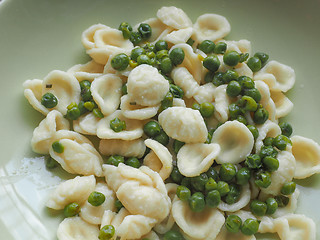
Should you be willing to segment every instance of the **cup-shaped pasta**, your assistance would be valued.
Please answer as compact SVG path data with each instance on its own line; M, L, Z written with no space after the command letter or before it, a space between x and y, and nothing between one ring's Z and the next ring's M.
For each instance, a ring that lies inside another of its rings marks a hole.
M293 103L280 91L271 91L271 97L274 103L275 103L276 111L276 117L277 119L283 117L284 117L290 113L293 108Z
M143 120L151 118L157 114L159 107L160 109L160 104L155 106L142 106L135 103L127 96L129 95L125 95L121 97L121 101L120 108L122 113L126 118L133 119Z
M220 66L218 70L220 72L226 72L227 70L231 70L237 72L239 76L247 76L251 78L253 77L253 73L251 69L247 66L247 64L243 62L244 63L239 63L235 66L229 66L224 63L223 59L223 55L218 55L218 58L220 62ZM237 52L241 53L241 52L236 45L231 45L235 47L232 49L236 49ZM228 48L229 50L229 45Z
M42 93L42 89L43 81L38 79L35 79L31 80L26 80L23 84L24 91L24 95L30 104L34 109L38 111L44 115L47 115L49 111L49 109L48 109L41 104Z
M250 56L251 54L251 50L252 50L251 46L251 42L245 39L242 39L238 41L222 41L225 42L227 45L227 49L230 50L236 51L240 53L249 53Z
M228 121L223 124L217 128L212 137L212 143L216 143L220 145L221 149L220 154L216 158L216 162L220 164L225 163L231 163L235 164L239 163L245 159L251 152L254 144L254 139L252 134L248 128L242 123L236 120L232 121Z
M91 49L97 46L95 44L94 36L96 32L97 31L101 29L109 29L111 28L107 26L102 24L95 24L91 26L82 33L81 39L83 46L87 49Z
M46 204L47 207L57 210L64 209L64 207L70 203L76 202L79 204L81 204L87 200L91 192L95 190L96 182L95 178L92 174L91 176L81 176L83 177L78 176L73 179L67 180L59 184L56 189L52 192Z
M278 118L276 116L276 106L272 99L270 98L267 105L263 107L268 111L269 115L268 119L272 121L273 122L278 123Z
M94 224L100 225L101 223L104 212L107 210L115 211L115 193L108 187L106 183L98 182L94 190L96 192L102 193L105 197L105 201L100 205L99 206L95 206L91 205L88 201L85 201L81 206L81 210L79 214L82 219L89 223Z
M182 43L186 43L191 36L192 36L193 32L193 28L191 27L183 29L173 31L168 34L162 38L166 41L169 43L176 44Z
M63 129L68 130L70 129L70 125L68 120L64 118L62 114L59 112L55 110L49 112L45 119L44 119L40 122L39 126L34 129L33 134L31 141L32 150L37 153L42 154L49 154L50 142L51 144L53 136L56 132Z
M223 38L229 34L231 29L230 25L227 19L223 16L215 14L204 14L200 16L199 16L196 21L193 27L194 27L194 32L195 32L194 36L197 41L200 42L207 40L215 41Z
M222 85L218 87L217 87L214 92L214 96L213 94L215 100L214 104L215 108L214 115L217 120L219 120L219 122L225 122L228 120L229 116L229 112L228 107L231 102L226 92L227 85Z
M170 175L172 171L172 156L168 149L165 146L158 142L154 140L150 139L146 139L145 141L145 145L152 150L151 152L146 155L143 161L143 164L148 167L154 171L159 173L160 177L164 180L168 178Z
M257 88L261 95L261 99L260 102L264 107L268 105L269 103L270 98L271 94L270 93L269 86L264 82L260 80L256 80L255 83L255 87Z
M151 18L144 21L142 22L149 24L152 29L152 34L150 38L147 40L150 42L155 42L158 40L163 38L164 37L173 30L173 28L168 26L161 21L160 19L156 18ZM140 24L137 24L137 25L132 28L136 30L137 30Z
M306 178L316 173L320 173L320 147L318 143L311 139L304 137L296 135L292 137L291 136L292 146L292 153L296 161L296 166L297 166L295 170L294 178L301 179Z
M237 233L233 233L227 230L227 229L224 225L221 229L221 230L215 240L227 240L231 239L244 240L256 240L256 237L253 235L247 236L249 235L245 235L240 231Z
M192 143L190 144L186 144L182 146L177 155L177 166L181 174L187 177L192 177L200 175L202 173L207 171L213 162L220 152L220 145L213 143L209 144L201 143Z
M88 80L91 82L96 78L102 75L104 68L104 66L95 62L96 61L92 60L84 64L79 64L75 65L69 69L68 68L67 73L70 73L74 75L80 83L83 80Z
M262 69L255 73L254 78L254 80L261 80L267 83L270 89L272 90L286 92L292 88L295 82L295 74L294 70L290 67L286 65L280 63L276 61L272 60L267 63Z
M265 123L257 127L259 134L256 140L255 145L255 149L256 153L258 153L263 145L263 140L267 137L273 137L273 138L281 134L281 130L278 124L275 123L269 120L268 119Z
M131 140L125 141L127 140L113 139L103 139L100 141L99 148L99 152L104 155L108 156L115 155L120 155L126 157L136 157L140 158L144 155L146 148L145 143L144 145L144 140L140 138L140 139Z
M182 107L186 107L185 101L183 99L179 98L173 98L173 106Z
M294 212L296 211L298 203L298 199L300 194L300 192L298 188L296 188L294 192L290 195L288 196L289 200L289 203L284 207L276 209L278 210L271 216L274 218L281 217Z
M73 128L76 132L88 135L96 135L98 122L101 120L101 119L95 116L94 115L92 112L89 112L89 113L82 115L76 120L73 121Z
M187 15L182 9L172 6L168 7L161 7L157 12L157 17L166 25L175 29L182 29L190 27L192 27L192 23L188 16Z
M141 237L139 240L149 239L150 240L160 240L159 236L153 231L150 231L149 233Z
M142 64L132 70L128 77L127 88L128 93L128 97L138 104L144 106L154 106L159 104L163 99L169 90L169 82L160 74L156 68L146 64Z
M107 116L114 112L116 110L117 110L120 103L120 98L122 94L121 90L122 86L122 79L117 76L113 74L106 74L102 76L95 79L92 83L90 88L92 95L93 98L99 107L102 113Z
M184 92L185 96L185 97L190 98L195 94L200 86L199 86L198 82L194 79L193 75L189 72L187 68L183 67L177 67L173 69L171 73L171 76L175 84L182 88Z
M197 90L193 96L196 101L200 104L206 102L213 102L214 100L214 94L216 87L211 83L206 83L208 84L201 85Z
M102 170L101 166L103 162L102 158L98 152L93 146L91 142L85 137L78 133L70 131L64 130L59 130L54 136L51 143L58 141L64 148L63 152L59 153L55 151L52 147L49 149L49 153L52 158L59 162L63 169L70 173L74 174L91 175L102 176Z
M205 142L208 134L204 121L199 111L188 108L180 107L172 107L168 108L160 113L158 118L159 122L163 129L167 134L169 136L180 141L187 143L201 143Z
M173 217L176 223L187 237L187 239L210 240L214 240L218 234L225 221L224 215L220 211L215 208L208 208L201 212L193 212L190 208L187 202L184 202L178 199L176 199L173 203L172 207L172 211Z
M109 115L110 116L105 117L99 121L97 129L97 136L102 139L117 139L128 140L132 140L140 138L143 134L143 122L139 120L125 118L120 110L116 110L116 111ZM126 123L126 126L125 130L119 132L115 132L110 126L110 121L111 121L116 118L118 118Z
M53 108L59 111L64 115L67 113L67 107L70 103L74 102L78 104L80 100L80 86L78 81L72 74L57 70L54 70L47 75L43 80L42 93L44 94L49 92L55 95L59 103ZM47 87L50 86L50 88Z

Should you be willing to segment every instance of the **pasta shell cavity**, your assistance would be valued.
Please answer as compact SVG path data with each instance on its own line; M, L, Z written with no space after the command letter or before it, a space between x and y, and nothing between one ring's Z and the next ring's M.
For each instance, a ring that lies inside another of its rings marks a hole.
M163 39L164 40L168 42L173 44L186 43L191 36L192 36L193 32L193 28L191 27L183 29L173 31L165 36Z
M231 163L235 164L239 163L245 159L251 152L253 147L254 141L253 135L247 127L243 124L235 120L236 121L228 121L216 129L216 130L213 134L212 139L212 143L216 143L220 145L221 149L220 154L216 158L216 162L220 164L225 163Z
M175 29L182 29L190 27L192 27L192 23L188 16L187 15L182 9L174 7L175 6L172 6L168 7L164 7L160 8L157 12L157 17L166 25Z
M82 37L81 38L83 46L87 49L91 49L95 47L95 43L94 36L96 32L97 31L101 29L109 29L111 28L107 26L102 24L96 24L91 26L82 33Z
M95 61L92 60L87 63L83 64L78 64L74 66L67 70L68 73L72 73L77 79L80 83L83 80L88 80L92 82L94 79L102 75L104 68L104 66L95 62Z
M24 95L30 104L34 109L38 111L44 115L47 115L49 111L49 109L48 109L41 104L42 92L42 86L43 81L38 79L35 79L31 80L26 80L23 84L24 91Z
M225 122L228 120L229 116L228 111L229 113L228 107L231 102L230 103L230 99L227 94L226 91L227 86L226 85L222 85L218 87L217 87L214 92L213 95L215 100L214 104L215 108L214 114L215 118L221 122Z
M100 118L98 118L91 112L88 113L81 116L76 120L73 121L73 127L76 132L88 135L96 135L97 131L97 127L98 123L100 120Z
M205 142L208 134L205 123L199 111L188 108L180 107L172 107L165 110L160 113L158 118L159 122L163 129L167 134L169 136L180 141L187 143L201 143Z
M127 85L128 97L133 101L140 105L145 106L152 106L160 104L163 99L169 90L169 82L159 73L157 69L149 65L143 64L133 69L129 75Z
M177 165L179 170L181 174L187 177L192 177L200 175L202 173L207 171L212 164L214 160L220 152L220 145L213 143L209 144L199 143L194 143L192 144L186 144L182 146L177 155Z
M190 72L184 67L177 67L173 69L171 73L172 78L175 84L182 88L187 98L191 98L196 92L200 86L199 85Z
M293 103L280 91L271 91L271 97L274 103L275 103L276 111L276 116L275 116L277 119L283 117L284 117L290 113L293 108Z
M257 127L258 131L259 131L259 135L256 140L255 146L255 150L257 154L258 153L263 145L263 140L267 137L275 137L281 134L281 130L278 124L275 123L269 120L268 120L262 125Z
M102 154L107 156L114 155L120 155L126 157L136 157L140 158L144 155L146 148L145 144L143 139L128 140L114 139L102 139L100 142L99 146L99 150Z

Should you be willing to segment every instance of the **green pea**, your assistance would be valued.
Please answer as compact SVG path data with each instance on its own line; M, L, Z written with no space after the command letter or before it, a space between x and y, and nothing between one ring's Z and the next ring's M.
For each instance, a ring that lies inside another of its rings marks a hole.
M215 74L214 72L208 71L205 75L204 79L205 83L207 83L212 82Z
M250 179L251 175L251 172L249 168L245 167L244 167L240 169L239 169L236 174L236 183L240 185L244 185L248 183Z
M279 207L283 207L287 206L290 200L287 196L279 195L274 197L277 202L278 206Z
M293 130L291 125L287 122L283 122L279 124L280 130L281 128L282 135L287 136L285 137L290 137L292 134Z
M256 111L258 106L256 102L252 97L248 96L242 96L242 97L239 102L239 104L245 111L249 111L252 112Z
M230 184L229 185L230 190L227 194L224 199L225 202L230 205L231 204L233 204L237 202L240 198L241 190L241 186L240 186L232 183Z
M247 125L247 121L245 117L242 115L237 115L239 116L235 119L241 123L244 123L242 124Z
M51 169L50 170L55 168L59 166L59 163L50 156L46 156L45 159L45 164L47 169Z
M200 111L200 104L196 103L193 103L192 108L192 109Z
M69 110L73 108L78 106L77 105L75 102L71 102L73 103L70 103L67 107L68 111Z
M276 157L278 153L276 149L275 149L271 146L263 146L260 150L259 155L261 159L265 158L267 156Z
M184 186L188 187L190 190L192 188L191 183L191 178L187 177L184 177L181 182L181 185Z
M122 31L123 37L125 39L129 39L131 35L132 29L131 25L126 22L122 22L119 27L118 29L121 31Z
M166 146L169 142L169 137L162 129L159 134L154 137L153 139L157 141L163 145Z
M185 57L185 54L183 49L181 48L175 48L171 50L169 54L169 57L174 65L178 65L182 63Z
M260 70L262 66L261 61L258 57L252 57L248 59L247 64L250 69L254 72L256 72Z
M173 84L174 86L174 82L172 78L166 75L161 75L170 83L168 84Z
M145 55L146 53L145 49L141 47L137 47L133 49L132 49L131 53L130 58L136 62L137 62L137 58L141 55Z
M169 91L161 102L161 110L164 110L168 108L173 106L173 94L170 92Z
M154 137L159 134L160 134L161 130L160 124L156 121L152 120L153 121L150 121L144 125L143 129L145 134L149 137Z
M89 101L88 101L84 103L84 107L88 110L91 111L95 108L95 104L93 102ZM81 115L81 110L80 113Z
M195 41L191 38L189 38L186 43L191 46L193 45Z
M161 59L160 64L160 69L163 74L165 74L170 73L173 68L173 65L171 59L169 57L165 57Z
M231 119L236 119L241 113L242 115L242 111L240 107L235 103L231 103L228 107L229 115Z
M253 125L247 125L247 127L250 131L252 134L255 140L256 138L257 140L258 135L259 137L259 132L257 128Z
M106 225L104 226L100 229L99 236L98 235L99 240L108 240L112 238L113 238L113 237L115 233L115 229L113 225Z
M221 200L220 192L217 190L212 190L208 192L205 198L206 204L210 207L215 208L220 204Z
M268 198L266 201L267 209L266 214L270 215L275 213L278 207L278 204L276 200L274 199L276 198Z
M85 102L81 100L78 105L79 111L80 109L80 115L82 115L88 111L84 106L84 104Z
M151 65L151 61L149 57L145 54L142 54L138 56L137 61L138 65L145 64Z
M183 98L184 94L184 93L183 89L176 85L172 84L170 84L169 90L173 95L174 98Z
M197 212L202 212L205 207L205 202L203 193L199 192L196 192L190 197L188 202L190 207L192 211Z
M81 97L83 101L90 101L92 98L92 96L90 88L83 88L81 91Z
M290 139L284 135L280 135L276 136L273 140L272 145L282 151L285 150L288 143L291 143Z
M64 216L67 217L72 217L76 215L80 212L80 205L78 203L74 202L69 204L64 207Z
M111 156L107 159L106 163L111 165L118 166L120 162L121 163L124 163L124 157L122 156L117 155L113 155Z
M160 60L165 57L169 57L168 50L161 50L156 53L156 57L159 61Z
M264 66L268 60L269 59L269 55L265 53L262 52L258 52L254 54L254 57L256 57L260 59L262 66Z
M249 53L240 53L240 58L239 62L241 63L245 61L249 58Z
M231 97L235 97L239 95L241 91L241 87L239 83L238 82L233 80L234 81L229 82L229 84L227 86L226 91L227 95Z
M296 183L291 181L292 182L287 182L282 186L281 190L281 194L286 195L291 195L293 192L294 194L294 192L296 188Z
M244 95L250 96L251 97L258 103L261 99L261 95L258 89L256 88L253 88L249 89L244 89Z
M110 123L110 128L115 132L120 132L125 130L126 129L126 125L125 121L123 121L118 118L115 118L111 120Z
M151 59L152 59L156 57L156 54L155 53L151 51L152 52L147 52L146 55Z
M250 77L246 76L240 76L238 79L238 81L243 89L251 89L255 87L255 83L254 82Z
M218 54L222 54L225 53L225 52L227 48L227 44L224 42L219 42L215 45L214 52L214 53Z
M239 232L242 224L242 221L240 217L236 215L229 215L226 220L225 225L226 229L230 232L232 233L236 233Z
M184 238L180 232L173 230L169 230L171 231L166 232L163 237L163 240L184 240Z
M88 80L83 80L79 83L80 85L81 90L85 88L90 88L91 84L92 83Z
M64 146L58 141L56 141L52 143L52 148L55 152L59 153L63 153L64 151Z
M238 79L239 75L238 73L232 70L227 70L223 75L223 81L224 83L228 83L232 81L234 81Z
M250 219L246 219L243 223L243 224L241 228L241 232L245 235L252 235L256 233L257 233L257 232L259 228L259 221L255 219L249 218Z
M257 154L252 154L247 157L246 158L245 163L248 168L253 169L257 169L261 167L261 159L259 155Z
M212 56L207 56L203 61L203 66L210 71L214 72L218 70L220 65L220 61L218 57L215 55L210 55Z
M180 173L179 169L175 166L174 165L171 173L170 176L173 181L178 184L180 184L183 178L184 178L182 174Z
M116 212L119 212L123 206L123 205L119 199L116 199L114 203L115 209L116 207Z
M210 144L212 139L212 133L210 132L208 132L207 138L205 142L206 144Z
M53 94L49 92L48 92L44 94L41 99L41 104L47 108L51 108L55 107L58 103L58 101L54 94Z
M268 172L258 171L260 172L255 173L255 178L256 180L254 181L257 186L261 188L266 188L270 186L271 182L271 174Z
M220 180L219 179L219 175L217 171L212 167L210 167L206 173L206 175L210 178L212 178L216 181Z
M229 66L235 66L239 63L240 59L240 54L238 52L234 51L228 51L224 54L223 59L224 63Z
M149 42L147 42L143 47L146 51L147 52L156 52L155 45Z
M129 64L129 60L130 60L128 56L126 54L122 53L118 54L114 57L112 58L111 62L111 66L116 70L121 71L125 70L128 66Z
M230 163L223 163L219 171L219 176L221 180L228 182L232 180L235 177L236 173L236 169L234 165Z
M217 185L217 189L219 192L221 197L226 196L230 190L229 185L229 184L223 181L218 181Z
M267 208L267 204L261 201L257 200L253 200L250 205L250 209L253 214L257 216L264 216L266 214Z
M173 148L175 153L177 154L178 152L185 143L175 139L173 142Z
M88 198L88 202L93 206L98 206L102 205L105 201L105 195L103 193L94 191L94 192L91 193Z
M267 170L272 172L277 170L279 167L279 163L278 159L275 158L271 156L267 156L262 159L262 162L264 166Z
M147 39L151 37L152 33L152 29L149 24L145 23L141 23L138 28L138 32L141 34L142 38L143 39Z
M212 177L208 178L208 180L205 185L205 189L207 193L208 192L212 190L216 190L217 189L217 185L216 181L212 178L210 178Z
M208 180L208 176L204 173L202 173L198 176L194 177L191 178L191 184L193 188L197 191L204 191L205 187L205 183L206 184Z
M95 117L99 118L103 118L104 116L100 109L99 108L95 108L95 110L94 108L92 112Z
M159 40L155 43L155 47L156 51L164 50L168 50L168 43L164 40Z
M142 165L141 164L138 158L134 157L129 157L124 163L129 166L136 168L138 168Z
M121 89L122 95L126 95L128 93L127 90L127 84L123 84Z
M271 137L267 137L263 140L263 144L266 146L272 146L273 138Z
M256 111L255 111L253 119L256 124L261 124L265 123L268 119L269 115L268 111L264 108L260 108Z
M212 53L214 50L215 46L214 42L213 42L210 40L205 40L201 42L198 47L200 50L207 54L210 53Z
M181 185L177 187L176 193L178 197L181 201L186 201L184 202L188 201L191 196L191 193L190 189L185 186Z
M130 39L130 41L135 45L139 45L137 44L141 43L142 39L142 37L140 33L138 32L131 32Z
M223 84L224 84L224 82L223 78L224 74L221 72L218 72L214 73L214 74L212 82L215 86L219 86Z
M200 104L200 112L203 117L211 117L214 111L214 107L212 103L207 102L203 102L205 103Z

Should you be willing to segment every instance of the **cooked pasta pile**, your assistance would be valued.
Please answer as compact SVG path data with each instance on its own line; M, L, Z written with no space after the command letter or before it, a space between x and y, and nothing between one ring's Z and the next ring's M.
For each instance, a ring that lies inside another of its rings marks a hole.
M149 19L134 27L124 21L117 30L102 24L93 25L82 33L82 43L92 60L85 64L76 65L65 71L53 70L42 80L38 79L28 80L24 83L24 93L30 104L45 116L33 133L31 142L33 151L40 154L49 155L48 168L54 167L57 161L67 173L76 174L75 178L61 183L50 196L46 206L52 209L63 210L66 217L59 225L57 235L60 240L83 239L194 239L198 240L229 239L256 239L254 233L277 233L282 240L301 239L315 239L316 226L312 219L300 214L295 214L299 192L293 179L303 179L320 172L320 146L312 140L298 135L291 136L292 130L291 125L280 120L292 110L293 104L284 94L294 86L295 74L292 68L269 58L267 54L259 52L252 55L250 40L231 41L223 39L230 31L230 25L225 17L214 14L205 14L199 17L194 24L182 10L175 7L163 7L158 10L156 18ZM96 136L99 142L98 150L85 135Z

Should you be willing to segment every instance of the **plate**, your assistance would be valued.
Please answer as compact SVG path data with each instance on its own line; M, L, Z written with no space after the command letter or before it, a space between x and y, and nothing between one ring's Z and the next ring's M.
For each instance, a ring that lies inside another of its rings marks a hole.
M59 169L52 172L46 171L42 157L31 152L30 143L33 129L38 125L42 118L28 103L23 95L22 83L27 79L42 78L53 69L66 70L77 63L85 63L88 59L80 41L81 32L94 23L102 23L115 28L124 20L134 24L156 15L156 10L165 5L173 5L183 9L194 22L199 15L209 12L223 15L229 20L232 30L227 39L237 40L244 39L250 40L254 51L263 51L269 54L270 58L290 66L296 70L296 85L288 94L295 107L287 118L294 128L294 134L305 136L320 142L319 121L320 117L319 98L320 81L318 72L319 64L320 15L318 13L320 2L315 0L304 1L296 0L280 0L258 1L249 0L235 1L214 0L192 1L167 0L163 1L145 1L59 0L55 1L43 0L1 0L0 5L0 71L2 112L1 116L0 199L0 239L56 239L55 234L60 218L44 207L45 196L62 179L69 177L60 173ZM305 214L315 220L318 230L318 239L320 239L320 210L318 203L320 192L320 177L317 175L298 182L301 191L297 212ZM274 239L262 235L260 239Z

